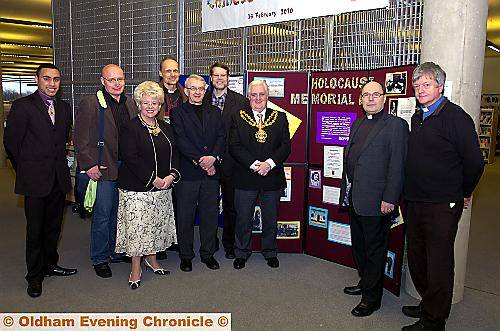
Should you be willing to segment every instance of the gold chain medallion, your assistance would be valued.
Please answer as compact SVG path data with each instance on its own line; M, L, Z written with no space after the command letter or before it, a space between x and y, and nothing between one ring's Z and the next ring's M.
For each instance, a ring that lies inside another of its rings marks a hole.
M255 127L258 129L255 135L257 142L261 143L265 143L266 140L268 136L267 132L262 129L264 128L273 125L276 121L278 117L278 111L274 110L267 119L263 122L258 122L249 115L243 110L240 110L240 114L241 118L251 126Z

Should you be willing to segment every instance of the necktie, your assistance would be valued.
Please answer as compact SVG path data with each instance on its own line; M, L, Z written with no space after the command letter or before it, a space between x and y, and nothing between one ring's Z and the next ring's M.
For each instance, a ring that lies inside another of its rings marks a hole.
M49 107L48 109L48 113L50 117L53 124L55 123L55 114L54 101L52 99L48 99L47 102Z
M261 129L262 129L263 123L263 114L257 114L258 118L258 128Z

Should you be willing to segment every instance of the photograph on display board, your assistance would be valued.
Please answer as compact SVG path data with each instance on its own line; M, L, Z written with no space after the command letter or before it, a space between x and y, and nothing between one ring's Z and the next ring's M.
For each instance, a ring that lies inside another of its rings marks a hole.
M277 239L299 239L300 237L300 221L278 221L277 224Z
M284 167L285 176L286 182L286 187L283 189L280 201L286 202L290 202L291 201L292 187L292 168L290 167Z
M397 116L398 104L398 99L396 98L390 98L388 101L388 113L394 116Z
M252 233L262 233L262 217L261 210L260 206L255 206L253 221Z
M308 224L312 226L323 228L327 228L328 210L326 209L309 206L309 214L308 218L309 220Z
M265 81L268 86L269 90L269 97L282 98L285 96L285 78L265 77L259 77L255 76L253 80L261 80Z
M323 187L322 196L322 202L328 204L330 204L339 205L340 193L340 188L331 186L324 185Z
M321 187L321 170L317 169L309 169L309 187L311 188L315 188L320 189Z
M387 256L386 263L384 271L384 274L388 277L392 279L394 278L394 273L395 257L395 253L391 251L388 251Z
M342 223L333 221L328 221L328 241L334 242L340 244L351 246L351 235L350 228L349 224Z
M406 71L400 72L386 73L385 78L386 95L406 95L407 77L407 73Z

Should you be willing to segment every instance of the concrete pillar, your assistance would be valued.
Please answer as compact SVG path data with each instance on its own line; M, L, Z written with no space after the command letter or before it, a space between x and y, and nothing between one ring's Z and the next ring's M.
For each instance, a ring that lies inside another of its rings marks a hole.
M4 125L5 117L3 101L3 95L2 74L2 67L0 62L0 168L2 168L6 167L6 153L3 145ZM0 51L0 56L1 54L1 49Z
M479 119L485 47L488 0L425 0L423 17L421 62L431 61L440 65L447 74L447 80L452 86L451 101L461 106L474 120L477 128ZM470 207L464 211L459 226L455 244L455 278L453 304L463 300L464 285L466 268L471 211ZM407 292L414 297L419 297L407 271L405 286Z

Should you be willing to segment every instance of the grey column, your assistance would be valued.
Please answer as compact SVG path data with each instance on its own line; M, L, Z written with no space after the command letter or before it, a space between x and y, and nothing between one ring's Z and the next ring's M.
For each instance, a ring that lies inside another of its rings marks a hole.
M3 144L4 127L5 117L3 101L3 89L1 77L2 77L2 67L0 62L0 168L2 168L6 167L6 155ZM1 55L1 50L0 53Z
M488 0L483 0L425 0L423 17L421 62L431 61L440 65L447 74L447 82L451 82L452 86L451 101L461 106L474 120L477 128L479 119L486 34L486 26L488 10ZM471 208L464 210L464 212L460 221L455 246L455 278L453 303L460 302L463 298L471 214ZM406 272L405 290L411 295L418 298L419 296L414 287L410 275Z

